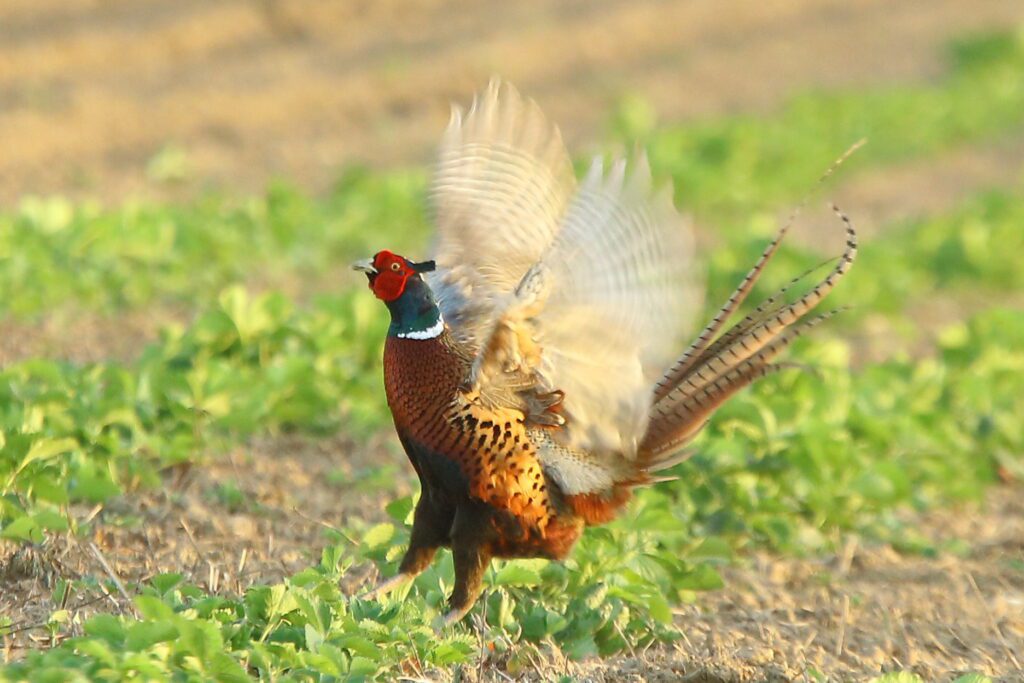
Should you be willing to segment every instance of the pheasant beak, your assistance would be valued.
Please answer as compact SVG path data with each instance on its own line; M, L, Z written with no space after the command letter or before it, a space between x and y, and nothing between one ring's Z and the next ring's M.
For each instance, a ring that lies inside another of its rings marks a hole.
M373 259L369 258L354 262L351 266L353 270L364 272L370 275L377 274L377 270L373 264Z

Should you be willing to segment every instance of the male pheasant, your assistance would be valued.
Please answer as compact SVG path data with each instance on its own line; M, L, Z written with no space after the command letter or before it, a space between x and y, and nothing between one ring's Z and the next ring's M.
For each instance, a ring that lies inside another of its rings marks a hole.
M557 129L510 86L494 80L465 115L456 107L443 139L430 195L437 234L433 261L415 262L386 250L352 266L367 274L370 289L389 308L391 319L384 350L384 385L397 432L422 485L409 545L397 575L371 592L389 591L425 569L441 545L452 549L456 579L445 623L460 620L477 600L486 568L493 557L565 558L585 527L610 521L630 498L632 488L655 481L655 474L683 460L686 446L725 400L756 379L784 366L773 361L802 332L822 318L805 317L849 269L856 255L856 235L846 217L847 247L830 274L793 303L778 293L722 334L723 324L739 307L779 245L788 225L780 231L720 311L680 356L675 349L702 297L695 276L693 236L673 207L669 191L653 194L647 160L617 161L606 171L599 158L579 186Z

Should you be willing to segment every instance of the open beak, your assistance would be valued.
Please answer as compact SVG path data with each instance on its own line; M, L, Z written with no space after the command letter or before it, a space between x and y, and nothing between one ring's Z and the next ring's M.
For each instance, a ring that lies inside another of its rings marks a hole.
M373 259L368 258L354 262L351 266L353 270L364 272L370 274L375 274L378 272L373 263Z

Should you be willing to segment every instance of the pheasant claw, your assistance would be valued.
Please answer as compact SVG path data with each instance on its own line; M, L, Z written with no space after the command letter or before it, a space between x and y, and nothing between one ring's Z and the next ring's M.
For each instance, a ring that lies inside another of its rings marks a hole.
M464 618L471 608L472 603L462 608L452 609L443 616L437 618L434 622L434 629L436 634L440 635L448 628L456 624Z
M381 582L374 587L359 595L358 598L364 600L370 600L378 598L393 591L411 581L415 576L408 573L401 572Z

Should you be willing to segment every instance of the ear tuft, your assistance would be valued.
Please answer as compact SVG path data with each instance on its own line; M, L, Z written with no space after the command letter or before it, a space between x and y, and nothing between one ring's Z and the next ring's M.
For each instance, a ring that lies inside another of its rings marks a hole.
M414 263L410 262L410 265L415 272L420 273L433 272L436 268L435 260L423 261L425 262Z

